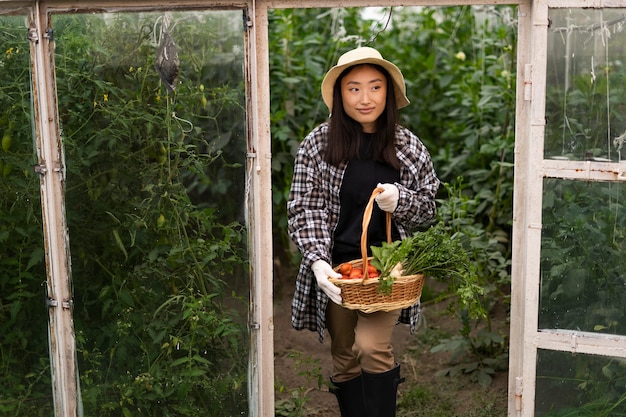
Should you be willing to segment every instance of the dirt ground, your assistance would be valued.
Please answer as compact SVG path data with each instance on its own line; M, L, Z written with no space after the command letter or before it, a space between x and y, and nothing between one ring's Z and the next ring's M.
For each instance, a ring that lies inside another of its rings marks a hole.
M445 334L454 334L460 326L460 322L446 311L447 304L442 302L423 305L421 326L416 334L411 335L407 325L398 325L394 332L393 345L397 360L401 365L402 373L407 382L399 386L399 397L414 384L431 387L446 396L451 398L457 410L449 416L506 416L508 375L504 372L497 373L489 389L484 389L467 377L461 377L462 381L452 381L450 377L436 375L437 372L450 366L448 353L430 353L431 347L420 341L419 335L428 329ZM274 312L275 334L274 338L276 395L277 406L281 407L281 402L293 403L295 399L306 400L305 408L307 416L327 417L340 417L335 396L328 392L327 384L318 389L318 376L326 382L331 374L332 368L328 335L324 344L319 343L317 333L308 331L297 331L292 328L290 318L295 275L285 273L278 268L274 285ZM492 319L506 332L506 314ZM485 407L478 413L469 410L481 409L481 403L486 398L490 399L490 411L485 411Z

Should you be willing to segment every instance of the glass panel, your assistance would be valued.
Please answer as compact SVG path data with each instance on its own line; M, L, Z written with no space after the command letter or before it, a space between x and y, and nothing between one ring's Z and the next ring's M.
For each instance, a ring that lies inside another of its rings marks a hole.
M626 119L623 115L626 91L623 87L626 80L626 33L623 29L626 9L587 9L550 9L550 26L548 35L547 78L545 157L558 159L614 161L626 160L626 149L623 145L626 138Z
M536 398L535 417L617 417L626 415L626 360L619 358L574 354L566 352L538 350L537 363Z
M541 284L539 328L576 330L626 335L626 273L626 258L623 253L626 242L626 217L624 207L626 196L626 183L616 183L568 181L556 179L546 179L544 183L542 247L541 252Z
M85 415L114 416L167 416L247 415L247 306L249 282L246 231L244 221L246 129L245 118L244 44L241 11L192 12L53 15L59 108L67 169L66 200L75 293L75 322Z
M37 159L35 155L33 140L30 82L30 53L25 16L0 16L0 123L1 148L0 157L0 333L0 414L11 415L52 416L50 369L47 333L47 315L45 307L45 293L42 284L46 279L39 181L32 168Z

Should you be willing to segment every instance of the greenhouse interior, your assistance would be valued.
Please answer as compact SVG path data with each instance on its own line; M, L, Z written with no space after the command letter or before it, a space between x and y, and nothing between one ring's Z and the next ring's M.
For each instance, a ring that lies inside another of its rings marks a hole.
M101 0L0 0L0 192L0 414L18 416L340 416L329 382L328 344L310 332L295 332L288 323L300 255L288 239L286 209L297 148L308 132L330 116L319 91L324 74L346 50L371 45L402 68L410 104L399 112L400 123L415 132L430 151L441 185L437 195L437 221L464 245L476 275L469 281L427 279L421 298L421 324L414 334L400 325L396 349L405 373L397 403L397 416L617 417L626 415L626 213L626 51L626 0L549 0L485 1L171 0L166 2Z

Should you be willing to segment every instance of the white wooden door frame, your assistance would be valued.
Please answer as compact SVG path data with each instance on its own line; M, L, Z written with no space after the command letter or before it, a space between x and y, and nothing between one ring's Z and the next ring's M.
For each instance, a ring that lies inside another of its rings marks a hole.
M47 276L46 287L46 300L49 316L49 345L52 374L52 384L55 416L73 416L78 414L80 408L73 317L73 294L70 271L69 244L67 233L64 198L65 188L65 169L56 106L55 80L52 69L54 64L51 48L51 38L46 30L48 24L45 13L42 14L38 3L33 3L29 19L28 38L30 42L32 62L32 84L34 117L36 121L36 151L38 162L34 170L40 175L40 186Z

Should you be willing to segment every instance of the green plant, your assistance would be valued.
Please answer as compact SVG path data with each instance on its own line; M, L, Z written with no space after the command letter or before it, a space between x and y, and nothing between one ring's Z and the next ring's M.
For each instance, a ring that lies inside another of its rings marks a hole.
M294 369L298 370L297 375L303 378L303 385L295 388L289 388L282 385L278 387L278 395L288 392L288 398L278 398L275 403L275 415L283 417L305 417L307 411L305 407L309 400L307 395L314 388L310 388L311 383L316 382L318 390L325 384L319 359L314 359L309 356L304 356L302 352L297 351L293 351L288 355L294 362Z
M423 274L441 281L448 282L451 289L457 292L463 305L471 310L474 315L484 316L481 305L474 302L478 295L482 295L482 289L477 284L477 276L471 260L457 236L449 234L446 227L443 223L439 223L402 240L389 243L385 242L379 247L371 247L373 257L371 263L381 272L380 277L379 291L389 294L398 271L394 271L399 267L403 275Z
M546 351L539 354L538 359L536 415L551 417L595 416L610 417L623 415L626 411L626 367L622 358L609 358L601 356L583 355L572 356L565 352L552 352Z
M459 336L441 339L438 345L431 348L430 352L451 352L450 362L451 366L442 370L438 374L444 376L457 377L463 374L470 374L481 386L486 387L491 384L493 375L498 371L506 370L508 366L508 356L504 338L498 332L483 328L473 333L470 318L466 311L462 309L461 314L462 329Z
M0 254L0 331L3 336L0 342L0 414L45 416L51 413L50 365L48 359L47 312L45 305L45 270L39 179L31 167L36 161L33 145L31 120L30 53L29 43L24 34L26 30L23 16L3 16L0 20L0 67L3 75L0 80L0 134L2 141L0 152Z
M499 229L509 234L512 215L512 205L515 90L515 54L516 42L515 9L507 6L493 6L465 7L441 7L394 9L393 25L377 36L377 43L382 53L400 66L407 81L407 93L413 104L401 112L402 124L416 132L432 153L434 164L440 178L453 185L460 176L464 179L466 186L465 192L470 198L477 197L481 203L475 209L476 222L489 231Z
M448 417L454 413L454 406L449 399L444 396L441 391L433 387L416 385L401 396L398 401L398 411L397 413L399 417L418 416L441 417Z
M71 249L75 323L82 398L86 414L125 416L158 415L238 415L247 412L247 337L245 296L247 269L247 236L243 214L245 149L241 31L231 24L242 20L238 12L195 12L169 14L180 60L179 83L175 93L166 91L153 67L159 31L166 16L159 14L54 14L56 80L64 156L65 202ZM0 57L3 72L0 129L11 126L11 140L5 139L0 160L13 166L10 176L0 177L2 192L15 198L0 201L0 278L0 326L7 336L0 345L0 410L18 415L49 415L52 399L46 335L45 274L38 178L32 173L33 155L30 122L28 41L24 39L23 19L1 18L0 25L14 22L16 29L2 26L1 43L13 49Z
M544 185L543 225L541 268L542 273L539 324L539 328L555 328L578 329L584 331L621 334L626 330L623 323L624 301L621 292L624 282L623 272L626 265L622 252L626 238L625 229L626 225L621 215L625 190L623 185L597 182L591 183L546 179Z
M457 336L440 339L438 344L431 349L432 352L452 352L450 359L451 366L442 371L442 375L456 376L460 374L469 374L484 387L491 383L493 373L506 369L508 365L507 347L503 336L492 325L491 313L498 305L506 307L507 299L504 292L510 283L510 277L508 269L510 262L507 255L507 251L505 234L500 231L490 232L476 222L476 208L479 204L478 198L470 199L464 192L463 180L459 178L455 187L444 182L444 187L448 193L448 198L439 201L438 219L462 244L476 271L475 280L469 285L458 287L457 292L461 300L471 300L471 303L456 302L450 306L457 306L452 310L461 320L462 326Z
M480 196L472 196L472 192L467 190L468 186L463 177L458 177L454 183L443 183L442 189L447 193L447 198L438 199L437 219L446 225L449 233L455 235L462 243L476 269L479 280L478 284L482 289L482 294L476 294L482 301L484 311L489 311L495 302L507 302L507 292L510 285L510 246L507 231L499 228L489 229L479 222L479 211L482 204Z
M210 40L219 34L203 31L197 22L218 28L217 19L234 19L233 15L194 14L193 20L183 13L170 15L175 25L170 34L176 40L181 64L176 93L167 92L152 68L155 50L148 27L158 31L165 18L158 14L119 14L107 20L100 16L65 16L55 21L60 112L71 117L63 118L64 140L68 165L67 204L77 302L76 327L84 336L85 343L79 345L80 369L89 374L90 384L84 396L85 409L93 413L123 415L216 415L237 414L247 409L247 362L240 360L247 350L245 320L223 303L237 287L234 280L246 274L246 229L238 220L243 180L243 144L241 132L243 113L236 77L226 81L213 71L211 56L219 52ZM220 65L226 70L236 62L234 33L221 38L222 46L233 55L224 54ZM79 92L74 92L73 80L82 80ZM83 49L95 52L91 56L77 53ZM111 56L117 58L114 66L106 65ZM136 33L142 35L119 37L119 33Z
M451 416L466 417L489 417L502 415L507 409L502 405L506 403L506 392L497 393L480 388L476 389L475 385L464 377L422 381L418 379L414 384L407 384L398 398L397 417L447 417ZM462 391L466 391L463 395L458 395Z

